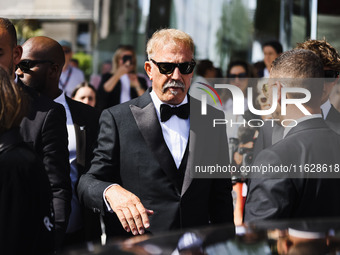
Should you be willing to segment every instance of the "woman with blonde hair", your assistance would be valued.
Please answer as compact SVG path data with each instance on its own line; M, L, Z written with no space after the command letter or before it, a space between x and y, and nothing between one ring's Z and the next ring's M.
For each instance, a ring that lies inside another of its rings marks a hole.
M113 65L111 73L104 74L99 85L97 93L97 107L101 110L105 109L114 105L128 101L134 98L143 94L147 88L147 83L146 79L138 75L136 71L137 64L135 51L133 47L128 45L123 45L118 48L115 53L112 60Z

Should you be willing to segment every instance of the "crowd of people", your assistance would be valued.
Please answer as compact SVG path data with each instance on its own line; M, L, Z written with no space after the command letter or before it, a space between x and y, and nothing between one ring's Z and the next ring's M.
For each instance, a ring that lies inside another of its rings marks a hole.
M197 158L196 148L200 149L200 157L211 156L216 144L221 144L219 155L221 164L264 166L298 166L325 165L340 168L340 114L330 102L330 93L339 80L340 56L326 40L309 40L299 44L295 49L284 52L278 41L263 44L264 62L252 65L242 60L231 61L225 75L227 82L241 90L246 103L250 86L257 90L255 97L258 109L267 109L274 104L278 104L272 115L261 117L277 119L255 129L238 128L236 132L224 127L215 128L210 124L214 119L235 118L236 123L254 117L245 102L245 115L233 116L234 98L228 94L222 95L223 110L208 106L209 115L194 114L200 107L199 101L188 94L196 68L195 83L208 84L213 79L224 77L210 60L195 61L194 56L194 41L187 33L176 29L162 29L155 32L146 45L147 60L144 65L146 75L136 73L136 54L131 46L120 46L112 58L112 69L102 75L97 87L87 83L81 70L72 64L72 45L66 41L59 41L43 36L32 37L22 45L18 45L14 26L7 18L0 18L0 231L0 248L7 254L47 254L62 251L73 245L86 245L90 249L92 242L100 242L102 236L128 236L205 226L211 224L239 224L261 220L340 216L340 178L310 178L309 173L301 171L299 176L289 178L273 175L237 177L227 174L220 178L192 178L191 167ZM302 87L310 92L310 99L302 104L284 105L283 97L292 100L301 98L285 91ZM197 138L213 132L218 134L206 140ZM321 82L295 82L295 80L312 78ZM273 82L261 79L254 83L251 78L269 77ZM289 127L281 126L281 122L297 124ZM233 188L237 195L236 204L232 195ZM305 115L300 108L304 108L312 115ZM280 114L285 106L286 115Z

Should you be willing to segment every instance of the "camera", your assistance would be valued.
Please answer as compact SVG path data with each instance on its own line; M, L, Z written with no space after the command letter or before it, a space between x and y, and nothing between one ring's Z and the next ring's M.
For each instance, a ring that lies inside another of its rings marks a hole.
M242 147L238 149L239 154L243 155L242 164L243 166L247 166L251 165L253 158L253 148L248 148Z

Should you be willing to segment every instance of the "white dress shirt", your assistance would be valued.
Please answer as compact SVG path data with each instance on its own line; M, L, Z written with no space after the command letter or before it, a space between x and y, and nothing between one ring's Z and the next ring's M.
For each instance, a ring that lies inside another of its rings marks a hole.
M78 179L78 175L76 157L76 137L74 125L70 110L65 98L65 91L58 97L54 101L63 105L65 109L66 113L67 122L68 142L69 155L70 169L70 174L72 189L71 212L69 221L66 233L71 233L79 230L82 226L81 208L76 194L75 185Z
M172 155L176 165L178 169L179 168L184 155L185 151L188 141L190 129L190 123L189 119L182 119L175 115L174 115L167 121L161 123L160 116L160 107L163 103L158 97L154 91L150 91L150 95L154 104L159 122L160 123L164 139ZM188 103L187 95L182 102L178 105L174 106L175 105L169 105L172 107L177 107L186 103Z
M120 77L121 86L120 103L123 103L128 101L132 99L131 98L130 92L131 88L130 80L128 76L128 74L125 74Z
M65 91L67 96L71 97L71 95L76 86L85 81L85 77L83 71L78 68L74 67L68 66L66 70L62 72L60 77L59 84L59 88L64 91Z

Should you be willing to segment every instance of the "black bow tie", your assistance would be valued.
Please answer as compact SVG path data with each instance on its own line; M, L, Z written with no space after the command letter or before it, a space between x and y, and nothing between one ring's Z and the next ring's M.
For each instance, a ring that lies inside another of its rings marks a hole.
M170 119L172 115L176 115L180 118L184 119L188 119L190 111L188 102L178 107L172 107L168 105L164 104L163 103L160 107L160 110L161 122L165 122Z

